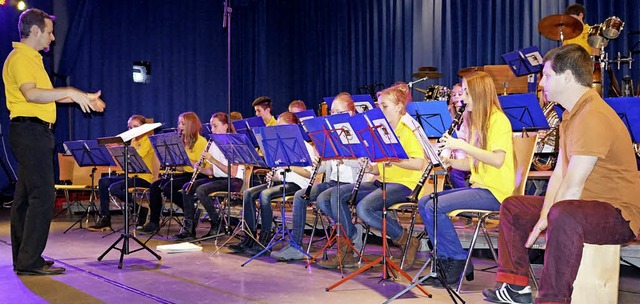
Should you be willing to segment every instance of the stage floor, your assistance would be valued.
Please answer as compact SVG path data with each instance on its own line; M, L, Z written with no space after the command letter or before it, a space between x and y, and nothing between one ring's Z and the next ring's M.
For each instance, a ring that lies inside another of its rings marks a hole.
M44 255L67 269L64 275L40 277L17 276L12 270L8 209L1 209L0 214L0 303L223 303L382 303L407 286L408 282L404 279L380 282L381 269L378 265L327 293L324 289L341 279L340 271L318 269L315 265L305 269L303 262L286 263L278 262L269 257L261 257L243 267L239 266L247 260L247 256L231 254L225 247L212 256L217 247L213 240L202 244L203 250L199 252L168 254L154 250L157 245L173 243L169 238L156 236L147 244L163 258L159 261L146 251L140 251L125 256L123 269L118 269L119 251L112 250L100 263L97 259L118 237L118 233L102 238L107 232L91 232L84 229L62 232L72 224L73 216L62 215L54 220ZM494 286L495 265L490 259L476 258L474 262L476 268L474 281L463 283L461 296L468 303L483 303L482 289ZM623 267L620 283L619 303L640 303L640 274L629 267ZM393 303L453 303L444 289L424 286L434 296L430 300L415 288ZM427 259L427 252L420 252L416 264L408 273L413 276ZM366 249L366 257L371 260L376 258L381 246L369 244ZM111 218L116 229L122 226L122 216L116 215ZM199 234L204 234L209 226L205 222L199 230ZM177 232L178 228L174 223L171 234ZM131 249L141 248L132 242ZM217 243L222 244L227 237L223 237ZM391 252L398 254L399 250L394 247ZM540 266L536 265L535 270L539 274ZM348 268L345 275L354 271Z

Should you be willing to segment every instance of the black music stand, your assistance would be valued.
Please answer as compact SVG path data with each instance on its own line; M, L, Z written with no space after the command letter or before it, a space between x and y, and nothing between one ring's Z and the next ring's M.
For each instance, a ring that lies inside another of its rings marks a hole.
M136 252L144 249L151 253L158 261L162 258L129 232L129 217L128 213L129 197L127 194L125 201L124 216L124 232L104 253L96 259L100 261L113 249L120 251L120 255L118 267L120 270L122 267L124 254L125 255ZM123 145L123 157L122 159L123 169L125 173L125 188L128 189L128 174L130 171L129 167L132 163L129 157L129 146L132 139L148 132L160 126L160 122L153 124L146 124L129 130L114 137L107 137L98 139L99 144L103 145L112 144L116 144ZM132 239L142 247L132 251L130 251L129 240ZM122 248L115 247L121 240L123 241Z
M269 167L287 167L282 173L282 181L281 226L265 248L240 266L242 267L269 250L280 242L285 242L308 256L292 238L286 226L285 208L286 194L286 175L290 170L289 166L297 166L302 167L311 166L312 162L298 125L278 125L280 126L265 127L254 129L253 131L262 151L265 155L265 159ZM282 236L276 240L279 234Z
M148 136L153 147L155 153L160 163L160 169L165 171L164 179L168 175L169 177L171 190L169 200L173 203L173 177L176 167L192 166L191 162L187 154L183 143L178 133L166 133ZM169 217L164 219L160 226L161 227L168 223L167 230L167 238L169 233L171 223L171 219L175 221L181 226L183 225L173 215L174 210L172 206L169 210ZM148 238L150 239L161 230L159 229Z
M210 138L219 149L230 164L244 165L266 167L267 165L259 155L248 137L243 134L210 134ZM226 232L191 240L190 242L198 242L218 237L230 232L231 214L231 186L229 173L227 174L229 179L227 190ZM248 235L252 238L257 241L255 237L251 234L250 229L245 230L246 222L242 216L240 222L236 227L232 233L230 238L226 241L215 251L212 254L216 253L219 249L223 247L241 231ZM245 206L243 204L243 212Z
M136 187L137 174L150 174L151 170L147 166L142 158L135 149L129 149L124 145L117 146L107 146L108 150L122 169L127 168L125 178L127 178L129 174L135 174L133 180L133 188L137 188ZM132 208L133 212L130 216L137 216L136 208ZM112 231L112 232L103 236L103 238L108 236L121 230ZM129 201L125 201L125 208L129 208L128 202ZM124 186L128 190L128 184Z
M115 162L105 147L98 145L97 140L79 140L73 141L64 142L66 149L70 151L78 165L81 167L93 166L90 175L91 179L89 205L86 210L86 222L88 223L91 211L97 212L97 207L95 204L95 173L97 169L96 166L116 166ZM82 222L85 216L83 216L64 231L63 233L67 233L71 229L77 224L79 224L78 229L82 229Z
M411 115L415 120L419 122L426 135L430 138L440 138L447 130L452 123L452 119L447 106L446 101L433 101L431 102L409 102L407 105L407 113Z
M387 162L400 160L409 158L381 110L377 108L350 118L350 122L354 127L359 140L364 143L369 159L374 162ZM387 279L389 274L398 273L410 281L414 280L410 276L389 258L387 250L386 221L387 209L384 201L383 206L382 238L383 242L382 256L367 264L351 274L325 289L329 291L369 269L382 263L383 269L381 277L381 281ZM383 180L382 184L383 200L386 200L385 166L383 166L382 176ZM416 286L426 295L431 297L430 293L420 286Z
M513 94L515 95L499 96L498 98L502 108L510 123L514 132L529 131L536 131L542 129L548 129L550 128L547 120L540 106L538 98L535 94Z
M360 141L356 135L354 128L348 120L351 117L345 113L340 114L334 114L329 116L312 119L302 122L323 161L328 160L346 159L367 158L368 156L363 142ZM340 238L344 237L347 244L366 262L360 251L356 249L347 237L345 237L346 233L339 220L340 216L340 209L338 209L337 220L324 247L308 261L305 267L310 265L322 254ZM338 180L337 192L340 198L340 184ZM342 264L339 269L342 271Z
M616 112L623 122L627 128L630 134L632 142L636 143L640 142L640 98L636 97L621 97L617 98L606 98L605 100Z

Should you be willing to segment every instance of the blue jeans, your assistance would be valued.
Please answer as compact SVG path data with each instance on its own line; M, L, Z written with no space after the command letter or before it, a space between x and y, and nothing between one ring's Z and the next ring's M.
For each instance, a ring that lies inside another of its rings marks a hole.
M353 223L349 206L347 202L355 185L353 184L347 184L339 187L335 187L328 191L323 192L317 199L318 207L335 221L339 221L344 228L347 235L352 239L356 232L355 227ZM370 226L378 229L382 229L382 183L377 182L365 182L361 183L359 190L355 199L357 203L356 209L359 216L363 222ZM403 185L394 183L387 183L387 193L386 206L388 207L399 202L405 201L407 196L411 193L411 189ZM388 218L387 225L387 234L394 239L401 237L403 232L401 225L395 220ZM338 188L341 193L338 200ZM338 220L338 212L341 212Z
M259 185L248 189L243 192L243 216L249 228L253 231L257 230L256 223L256 206L255 202L258 198L260 202L261 220L261 227L262 231L266 231L271 230L273 218L273 211L271 207L271 201L272 199L282 195L283 184L279 182L275 182L271 188L267 188L266 184ZM293 183L287 183L286 186L285 195L291 195L301 188Z
M463 188L447 190L438 193L438 206L436 218L438 224L437 243L437 253L439 257L460 260L466 259L467 255L461 244L452 222L447 215L448 212L460 209L475 209L492 211L496 211L500 209L500 203L488 189L466 187L468 188ZM419 200L418 207L419 212L423 220L428 235L433 239L434 207L434 203L430 196L425 196Z
M306 188L298 190L294 195L293 203L292 220L293 220L292 231L293 240L296 244L301 245L306 219L306 208L309 202L316 201L319 195L320 195L329 189L338 185L337 181L324 182L314 185L311 189L310 195L308 201L301 197L306 192Z

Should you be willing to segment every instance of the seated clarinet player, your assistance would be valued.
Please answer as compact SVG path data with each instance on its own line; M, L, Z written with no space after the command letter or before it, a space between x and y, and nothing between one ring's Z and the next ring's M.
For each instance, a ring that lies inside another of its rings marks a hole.
M418 208L424 223L425 230L431 238L437 237L437 254L446 276L446 284L457 284L464 267L467 255L461 244L452 222L446 213L458 209L478 209L494 211L499 210L501 202L508 196L512 194L515 187L515 174L513 152L513 137L511 125L500 105L492 78L485 72L475 72L464 77L462 82L463 96L468 113L469 141L458 139L446 134L441 137L439 147L441 149L461 150L468 156L464 159L454 159L442 158L443 166L471 172L470 182L472 186L442 191L438 193L438 205L436 218L434 218L434 201L429 195L419 199ZM467 280L473 280L473 264L469 265L466 275ZM437 236L433 232L433 221L438 221ZM439 284L439 280L427 281L427 283Z
M100 202L99 218L95 225L86 228L91 231L104 231L111 227L111 218L109 212L110 194L124 202L128 194L130 202L134 202L133 196L125 188L124 176L117 176L115 177L101 177L98 183L98 190ZM152 168L154 154L152 146L148 137L149 133L147 133L137 137L132 140L131 145L141 157L148 168ZM148 188L153 180L152 174L137 174L134 176L129 177L128 185L131 187L141 187ZM146 118L141 115L134 115L129 118L127 125L129 129L141 126L146 123ZM136 226L142 226L146 220L148 209L143 207L138 214L138 222Z
M197 115L193 112L186 112L179 115L177 129L192 166L186 166L174 168L180 172L172 173L174 176L166 176L153 182L150 186L149 191L149 201L150 213L148 223L138 230L142 234L151 234L156 232L160 227L160 216L162 211L163 193L167 199L172 199L172 202L183 208L182 196L180 190L183 186L191 180L194 170L193 166L199 159L206 147L207 143L206 139L200 135L202 125ZM205 174L198 177L201 178L208 178Z
M386 207L405 200L415 186L421 175L421 170L426 166L425 153L419 139L413 131L413 122L407 122L412 119L406 112L406 105L408 101L407 89L399 83L379 93L378 102L381 109L404 149L410 158L387 163L381 162L375 165L366 164L366 171L378 176L377 180L370 182L362 182L355 198L357 214L367 225L382 230L382 207L383 201L382 182L386 183ZM342 225L350 241L358 251L362 249L362 235L353 223L349 206L347 201L356 185L350 184L339 187L340 196L338 199L338 187L331 189L330 201L318 199L318 205L331 204L331 217ZM337 254L330 259L317 261L320 267L328 268L351 267L355 267L357 262L352 249L339 238ZM395 243L403 247L409 235L397 221L389 219L387 223L387 233ZM411 238L409 250L417 250L420 242L415 238ZM384 176L382 176L382 166L386 166ZM408 265L414 262L406 260Z
M573 287L582 258L583 244L623 244L633 240L640 231L640 181L635 164L635 158L628 130L618 115L591 86L593 64L587 51L578 44L569 44L552 50L546 54L543 60L543 76L540 82L547 100L557 102L565 108L559 134L559 155L544 197L530 196L513 196L506 199L500 208L499 247L497 281L501 283L498 288L486 289L482 293L489 301L499 303L533 303L532 295L528 280L529 258L528 251L542 232L546 230L546 247L543 266L536 303L570 303Z
M283 183L280 181L281 173L285 168L273 168L269 173L267 179L272 181L245 190L243 194L243 216L252 234L256 235L257 228L256 223L256 206L255 202L258 198L260 204L261 224L260 236L258 240L260 244L257 244L251 236L245 234L243 240L239 243L228 247L236 253L246 253L250 255L254 255L262 251L269 242L273 236L272 230L273 214L271 203L273 199L281 196L283 192ZM291 172L287 172L285 194L292 195L297 191L308 185L311 174L312 167L300 167L290 166ZM279 116L277 121L278 125L295 124L299 123L298 119L292 112L284 112ZM316 155L315 149L310 144L305 142L305 145L312 160Z
M217 146L213 142L207 151L203 152L201 159L208 164L201 164L200 172L205 175L214 177L210 178L203 178L195 180L192 185L186 184L182 190L183 198L184 222L183 231L174 237L178 239L190 239L196 237L195 232L199 219L199 212L195 212L197 204L194 199L195 197L203 205L209 216L211 223L210 230L204 237L214 235L217 233L219 222L219 216L212 199L208 194L219 191L227 191L227 179L228 161ZM217 112L211 116L210 122L212 134L226 134L228 131L228 114L221 112ZM245 168L241 165L231 164L231 192L238 192L242 187Z
M316 200L321 196L330 196L329 189L339 185L354 183L357 176L358 166L358 162L353 160L329 160L322 162L315 173L324 173L327 181L314 185L312 180L307 187L296 191L293 199L292 232L293 241L301 247L306 219L307 204ZM337 95L333 101L331 108L331 114L348 113L351 115L355 115L355 109L353 100L348 93L343 92ZM288 244L280 250L272 252L270 256L282 261L303 259L305 255ZM332 214L328 205L318 206L327 215ZM309 192L308 197L304 197L307 191Z

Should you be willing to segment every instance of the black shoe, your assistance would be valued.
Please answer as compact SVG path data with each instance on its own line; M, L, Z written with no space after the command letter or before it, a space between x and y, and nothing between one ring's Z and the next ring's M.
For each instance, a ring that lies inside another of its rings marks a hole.
M450 264L446 272L446 283L449 285L454 285L458 283L465 265L466 260L458 260L450 259ZM472 263L470 262L466 272L465 273L465 278L469 281L474 280L474 268ZM434 286L438 286L441 284L434 284Z
M246 234L245 234L241 242L237 244L231 245L230 244L229 249L233 251L235 253L243 253L248 249L253 247L255 242L253 238ZM255 231L254 233L253 231L252 235L256 235Z
M112 228L111 227L110 216L109 215L105 216L100 216L98 220L95 225L91 226L90 225L87 229L91 231L105 231Z
M62 267L52 267L46 265L42 267L37 269L23 270L16 270L17 275L22 276L38 276L55 275L62 274L66 269Z
M139 228L138 233L143 234L152 234L159 230L159 228L157 224L150 222L149 222L140 229Z
M273 237L273 235L270 231L262 232L261 230L260 236L258 240L259 243L256 243L250 248L245 251L246 254L253 256L259 253L266 248L269 243ZM265 254L270 255L271 251L269 250L265 252Z
M452 260L448 258L438 258L438 266L436 266L435 272L438 277L441 277L439 270L441 268L445 274L446 274L449 269L451 265ZM442 286L438 278L432 276L423 281L422 281L422 285ZM424 276L420 276L419 280L423 280Z
M52 260L45 260L45 264L44 265L48 267L52 267L50 266L54 265L54 261Z
M178 240L189 240L194 239L195 235L195 229L194 224L192 220L184 219L183 222L183 226L180 232L180 233L174 235L174 238Z
M501 287L497 288L484 289L482 293L488 301L495 303L515 303L513 304L533 303L533 299L531 289L529 285L517 291L511 284L503 283Z

